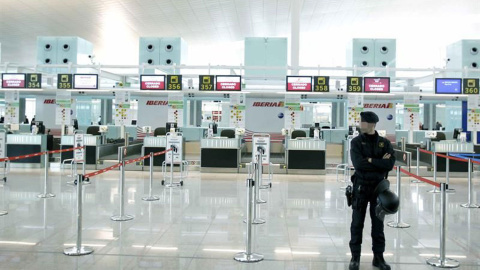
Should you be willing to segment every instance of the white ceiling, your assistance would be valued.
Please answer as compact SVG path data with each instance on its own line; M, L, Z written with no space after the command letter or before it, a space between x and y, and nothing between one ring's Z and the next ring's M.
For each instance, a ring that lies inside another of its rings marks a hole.
M207 64L206 61L217 64L237 64L243 60L241 42L247 36L289 36L290 7L297 0L41 0L0 0L0 37L2 62L11 62L29 64L35 63L36 36L79 36L92 42L97 60L104 64L136 64L138 60L138 37L143 36L182 36L190 47L189 59L196 64ZM480 39L480 0L305 0L301 2L301 44L300 65L344 65L346 43L353 38L397 38L397 66L408 67L428 67L441 65L445 46L460 39Z

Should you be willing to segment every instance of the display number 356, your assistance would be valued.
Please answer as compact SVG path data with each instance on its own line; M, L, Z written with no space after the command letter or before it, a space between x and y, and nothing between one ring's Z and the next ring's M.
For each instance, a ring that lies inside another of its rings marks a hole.
M181 84L168 84L168 89L175 90L181 90Z

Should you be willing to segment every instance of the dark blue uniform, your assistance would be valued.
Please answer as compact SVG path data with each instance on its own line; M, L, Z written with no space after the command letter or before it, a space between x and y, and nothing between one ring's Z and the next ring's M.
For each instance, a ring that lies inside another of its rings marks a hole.
M375 213L375 208L377 204L377 196L373 193L377 184L388 176L388 172L392 170L395 162L394 151L389 140L379 136L376 130L374 135L362 134L352 140L350 153L352 162L356 172L352 178L353 186L353 198L352 205L353 213L352 215L350 247L352 256L360 256L361 251L362 237L367 206L370 203L370 215L372 222L372 229L371 233L373 245L372 249L374 253L383 253L385 249L384 225L382 220L378 219ZM382 159L386 153L391 154L390 159ZM367 159L372 158L371 164Z

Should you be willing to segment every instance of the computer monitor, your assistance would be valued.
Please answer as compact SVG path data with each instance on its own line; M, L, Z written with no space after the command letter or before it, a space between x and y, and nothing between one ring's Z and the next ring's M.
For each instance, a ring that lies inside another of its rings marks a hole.
M315 123L314 127L319 128L320 128L320 123Z
M462 128L454 128L453 138L456 139L458 139L458 137L461 133L463 130Z
M176 129L174 130L177 131L178 127L176 122L167 122L166 125L166 132L170 132L171 128L172 128Z
M315 125L315 127L310 127L309 130L309 137L313 138L314 136L314 130L317 129L320 131L321 131L321 128L317 126L316 127L317 122Z
M73 119L73 127L76 131L77 130L79 129L78 124L78 120L77 119Z
M136 125L137 124L137 120L132 120L131 123L131 125Z
M213 132L213 134L217 134L217 131L218 127L217 123L213 122L215 123L210 123L209 126L209 128L212 128Z

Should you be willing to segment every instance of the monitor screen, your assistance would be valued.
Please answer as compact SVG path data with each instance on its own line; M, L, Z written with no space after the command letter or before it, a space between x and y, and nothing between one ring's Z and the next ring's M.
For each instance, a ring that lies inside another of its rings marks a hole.
M98 75L96 74L74 74L73 79L73 88L76 89L98 89Z
M320 131L321 129L318 127L310 127L309 130L309 137L313 138L314 136L314 130L317 129Z
M364 92L367 93L390 93L390 78L388 77L365 77L364 80Z
M241 76L237 75L217 75L216 78L216 90L219 91L241 91Z
M436 78L435 81L435 93L438 94L462 94L462 90L461 79L449 78Z
M292 92L311 92L312 90L312 77L310 76L287 76L286 84L286 88L287 92L291 91Z
M458 137L461 133L463 130L462 128L455 128L454 130L453 137L454 139L458 139Z
M12 74L4 73L2 75L2 88L25 88L25 84L26 76L25 74L11 73Z
M177 124L178 123L172 122L167 122L166 125L166 132L170 132L171 128L174 128L175 130L176 131L178 127Z
M209 126L209 128L212 128L213 134L217 134L218 130L218 124L216 123L210 123Z
M140 89L143 90L165 90L165 75L141 75L140 78Z

